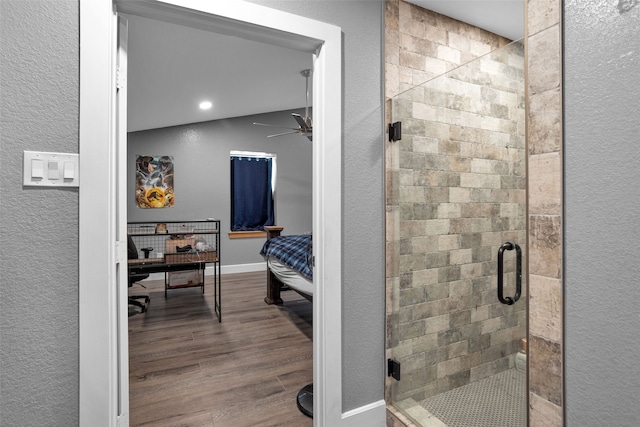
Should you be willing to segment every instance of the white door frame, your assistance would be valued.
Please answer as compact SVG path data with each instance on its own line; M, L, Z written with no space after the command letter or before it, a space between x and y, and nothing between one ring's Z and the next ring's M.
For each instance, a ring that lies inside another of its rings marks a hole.
M342 333L341 208L342 130L342 35L339 27L238 0L217 1L203 0L140 0L135 2L118 2L118 8L126 12L238 36L314 53L313 85L314 89L313 195L314 271L313 331L314 367L314 426L343 426L342 401ZM80 425L103 426L128 425L128 404L122 405L120 399L129 399L123 394L118 381L118 356L122 357L117 328L116 262L123 257L123 242L118 243L116 203L118 177L115 147L115 55L116 37L113 0L80 0L80 168L79 245Z

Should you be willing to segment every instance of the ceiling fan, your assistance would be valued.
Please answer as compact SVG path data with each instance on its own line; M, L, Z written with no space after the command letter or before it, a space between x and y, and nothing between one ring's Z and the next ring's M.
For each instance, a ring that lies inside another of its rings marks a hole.
M306 80L306 96L305 115L303 118L300 114L292 113L293 118L295 119L299 126L298 128L292 128L269 124L254 122L254 125L274 127L290 129L290 131L266 136L268 137L275 137L290 134L298 133L306 136L312 142L312 120L309 114L309 78L312 72L310 69L304 69L300 73Z

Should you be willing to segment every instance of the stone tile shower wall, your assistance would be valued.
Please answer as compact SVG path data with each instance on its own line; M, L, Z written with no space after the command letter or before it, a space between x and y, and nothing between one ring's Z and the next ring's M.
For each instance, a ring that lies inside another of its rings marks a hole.
M399 0L385 0L385 95L388 100L401 92L416 86L434 77L507 44L509 40L491 33ZM399 275L400 239L399 233L400 210L398 202L399 176L399 144L387 143L386 151L387 249L386 275L387 279L387 357L391 357L395 339L392 329L398 319L400 279ZM411 425L411 421L389 405L388 425ZM395 384L395 380L387 379L386 400L392 402L391 387ZM387 101L387 122L391 121L390 101Z
M528 169L529 185L529 367L529 425L549 427L562 426L564 422L563 417L563 241L563 183L562 154L563 148L562 125L562 37L561 18L562 2L558 0L527 0L528 83L528 147L529 165Z
M452 69L509 43L508 39L464 23L400 0L385 0L385 97L389 99L400 93L423 83Z
M526 25L525 29L528 54L527 81L529 165L528 172L531 225L528 251L534 259L530 268L529 298L530 360L529 426L563 426L563 412L562 331L563 327L562 264L562 95L561 79L562 57L561 0L525 0ZM389 99L401 92L422 83L434 64L445 64L448 70L459 64L449 63L443 58L454 59L456 55L445 55L449 48L466 50L459 58L486 53L476 47L488 44L492 50L509 42L505 39L398 0L385 0L385 96ZM399 208L397 203L399 147L396 143L387 143L386 151L387 243L387 326L394 325L397 319L399 282L396 260L399 256ZM395 427L414 425L390 404L387 425ZM396 380L388 379L385 399L391 403L391 386ZM389 327L388 334L387 357L391 357L393 339ZM389 100L386 107L387 123L391 121ZM533 227L545 222L549 223L547 227Z
M526 249L526 220L524 109L524 54L522 44L504 48L398 96L393 105L394 117L403 117L403 137L399 143L399 290L399 312L395 330L397 345L394 356L400 359L405 376L396 386L395 400L410 398L417 401L470 383L513 367L513 358L526 331L526 304L508 306L500 304L496 297L497 254L499 246L506 241L520 242ZM506 283L515 283L514 262L505 262Z

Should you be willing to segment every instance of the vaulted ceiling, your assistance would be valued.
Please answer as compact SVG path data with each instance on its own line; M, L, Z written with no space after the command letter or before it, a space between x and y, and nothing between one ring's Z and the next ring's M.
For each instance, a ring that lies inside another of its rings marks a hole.
M128 16L129 25L128 74L128 115L130 131L162 127L304 107L306 100L305 79L299 71L313 67L311 54L206 31L135 16ZM214 105L208 110L200 110L198 104L208 99Z

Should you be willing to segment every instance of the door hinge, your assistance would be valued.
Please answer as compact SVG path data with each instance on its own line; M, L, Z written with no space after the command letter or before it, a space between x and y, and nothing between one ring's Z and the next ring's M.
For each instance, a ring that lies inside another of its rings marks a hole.
M387 375L392 377L398 381L400 381L401 366L400 362L399 362L394 359L388 359L387 368Z
M119 90L125 88L126 84L126 80L127 74L125 70L122 70L122 68L118 67L116 71L116 89Z
M401 122L398 121L389 125L388 129L389 139L390 142L394 142L400 140L401 140Z
M116 241L115 250L116 248L116 263L122 263L124 264L128 262L127 258L128 254L127 250L128 248L126 243L122 241Z

